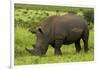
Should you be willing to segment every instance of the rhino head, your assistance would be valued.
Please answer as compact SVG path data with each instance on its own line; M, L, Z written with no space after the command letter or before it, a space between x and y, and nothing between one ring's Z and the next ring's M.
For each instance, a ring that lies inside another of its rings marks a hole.
M40 28L36 29L38 30L31 30L33 29L29 30L31 33L35 33L37 38L36 43L36 45L32 45L33 47L33 49L30 49L26 48L26 49L29 53L36 56L40 56L45 54L48 48L48 39L46 35L45 35L43 30Z

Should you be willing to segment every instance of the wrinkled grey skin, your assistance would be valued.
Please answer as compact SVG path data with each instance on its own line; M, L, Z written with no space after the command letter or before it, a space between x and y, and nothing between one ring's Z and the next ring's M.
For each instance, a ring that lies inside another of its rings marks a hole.
M63 44L67 45L70 44L75 43L75 47L77 52L80 52L81 48L80 43L80 39L82 39L84 44L84 51L87 52L88 52L89 48L88 49L88 45L89 31L88 26L85 20L80 17L73 14L67 14L69 15L59 16L51 16L47 18L47 19L42 22L41 28L38 28L38 29L34 31L35 30L28 30L32 32L32 33L36 33L37 40L36 43L35 48L33 44L34 49L27 49L27 48L25 49L33 55L40 56L46 54L46 53L48 49L49 44L53 47L55 51L55 55L60 55L62 54L61 49L60 49Z

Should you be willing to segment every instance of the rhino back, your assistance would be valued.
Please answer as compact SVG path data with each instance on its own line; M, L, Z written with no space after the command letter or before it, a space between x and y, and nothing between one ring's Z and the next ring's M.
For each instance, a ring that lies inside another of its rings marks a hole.
M42 27L42 28L44 31L47 36L48 34L48 38L51 40L63 39L67 39L67 41L74 41L80 38L84 30L86 25L84 20L80 17L75 15L67 15L65 16L52 16L46 19L43 24Z

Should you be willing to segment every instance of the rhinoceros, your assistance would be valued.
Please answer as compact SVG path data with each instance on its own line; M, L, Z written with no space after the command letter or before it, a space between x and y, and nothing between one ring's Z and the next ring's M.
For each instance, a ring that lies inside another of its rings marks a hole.
M38 56L45 55L48 49L48 46L50 45L54 48L55 52L54 50L55 55L62 55L61 49L60 49L64 43L66 45L70 44L75 43L76 52L80 52L81 48L80 41L82 38L84 45L84 51L87 52L88 52L89 49L88 44L89 34L89 30L86 20L85 20L81 17L74 14L68 14L66 15L58 16L56 15L50 16L41 23L41 27L39 28L35 31L34 30L34 29L29 30L31 31L31 32L36 34L37 39L36 42L36 46L35 44L34 48L30 49L26 48L27 51L33 55Z

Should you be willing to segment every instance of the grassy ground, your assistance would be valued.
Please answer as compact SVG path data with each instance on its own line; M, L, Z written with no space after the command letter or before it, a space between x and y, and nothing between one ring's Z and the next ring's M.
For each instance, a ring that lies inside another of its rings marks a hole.
M83 44L81 40L82 50L80 53L76 53L75 49L74 44L67 45L63 45L61 49L63 54L62 56L55 56L54 54L54 50L50 45L48 50L46 54L46 55L41 57L35 56L30 55L25 49L25 47L32 48L32 44L35 44L36 40L36 39L35 35L34 35L27 31L27 29L19 27L16 27L15 30L15 49L14 47L15 51L15 65L19 65L34 64L40 64L55 63L59 63L74 62L89 61L93 61L94 59L94 30L90 30L89 43L89 45L90 49L88 53L84 53L83 46Z

